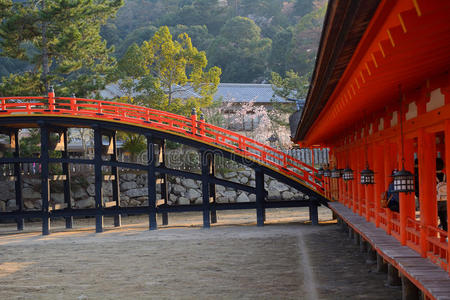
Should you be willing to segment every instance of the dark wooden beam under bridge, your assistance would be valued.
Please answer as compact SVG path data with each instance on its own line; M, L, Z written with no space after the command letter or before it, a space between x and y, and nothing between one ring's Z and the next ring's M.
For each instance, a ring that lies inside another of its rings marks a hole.
M23 210L17 209L13 212L0 212L0 219L9 219L16 220L31 218L41 218L43 222L43 234L50 234L50 219L55 218L66 218L66 227L71 227L73 216L90 216L96 218L96 232L103 232L103 216L114 216L114 226L120 226L120 216L126 214L149 214L149 229L157 229L157 213L164 215L177 212L197 211L203 213L203 225L206 229L217 219L217 210L255 209L258 227L264 225L265 209L280 207L310 207L310 219L317 224L317 206L324 203L320 196L306 186L256 161L250 163L244 156L198 140L179 135L153 129L114 123L107 120L96 120L72 119L59 116L39 117L12 116L7 118L0 118L0 131L5 132L35 127L42 129L40 158L23 157L19 156L0 158L0 164L15 164L19 166L24 163L36 163L42 165L42 209L38 211ZM95 208L75 209L70 194L70 164L86 164L94 167L95 181ZM119 168L145 171L147 175L148 195L148 203L139 207L122 207L120 201ZM117 148L115 134L118 130L144 135L147 139L148 160L146 164L123 162L117 160ZM198 149L201 159L201 174L169 168L164 157L164 145L168 140ZM167 176L188 178L202 182L202 203L198 205L168 205L168 185ZM255 171L255 186L250 186L215 177L214 158L220 156L244 164ZM73 127L82 127L94 129L94 159L89 159L68 157L66 131ZM267 193L264 187L264 179L266 175L297 189L309 197L292 201L266 201ZM215 203L216 184L256 195L256 202L242 203ZM64 181L65 196L63 204L50 204L50 183L55 180ZM106 179L113 182L113 201L105 202L103 198L103 183ZM53 175L49 173L49 164L61 164L63 168L62 174ZM162 184L166 189L160 200L156 198L156 184ZM62 154L61 158L48 156L53 144ZM49 137L50 133L59 135L55 144ZM112 174L103 174L102 167L109 167ZM21 197L16 195L18 204ZM15 179L19 176L9 176ZM109 143L105 144L106 139Z

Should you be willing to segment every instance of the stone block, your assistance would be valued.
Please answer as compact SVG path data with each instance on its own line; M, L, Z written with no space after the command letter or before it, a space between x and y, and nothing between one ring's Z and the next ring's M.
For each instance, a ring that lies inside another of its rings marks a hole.
M245 193L241 193L237 198L236 201L237 203L250 202L249 198Z
M122 182L120 185L120 190L126 192L124 191L128 191L128 190L137 188L137 183L133 181L129 181L127 182Z

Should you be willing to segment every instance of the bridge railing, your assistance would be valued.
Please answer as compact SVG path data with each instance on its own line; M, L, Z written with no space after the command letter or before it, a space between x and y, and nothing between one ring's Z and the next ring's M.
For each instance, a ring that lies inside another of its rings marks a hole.
M29 114L27 115L46 114L80 116L98 119L106 119L141 125L184 135L192 136L201 141L223 147L245 157L250 158L275 169L281 173L299 179L318 192L323 193L323 180L316 176L317 169L279 150L239 134L197 119L195 114L189 118L175 114L158 110L125 103L69 97L54 97L54 93L49 93L48 97L6 97L0 98L0 115Z

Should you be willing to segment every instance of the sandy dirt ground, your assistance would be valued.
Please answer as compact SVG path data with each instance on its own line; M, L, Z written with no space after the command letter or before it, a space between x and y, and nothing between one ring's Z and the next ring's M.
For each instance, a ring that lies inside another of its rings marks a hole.
M307 209L297 208L268 210L266 227L255 227L255 211L218 212L219 223L206 230L201 228L201 215L197 213L170 214L169 224L156 231L148 231L148 221L144 216L123 218L123 228L107 227L104 233L94 234L93 219L77 219L73 230L65 231L62 220L53 222L51 236L40 236L40 223L27 223L24 233L16 233L13 225L0 224L0 299L217 299L401 299L400 289L385 287L386 275L374 273L374 266L366 266L364 255L359 252L359 248L351 243L331 219L331 213L326 209L320 209L321 226L311 226L307 220ZM105 225L113 224L111 219L105 219Z

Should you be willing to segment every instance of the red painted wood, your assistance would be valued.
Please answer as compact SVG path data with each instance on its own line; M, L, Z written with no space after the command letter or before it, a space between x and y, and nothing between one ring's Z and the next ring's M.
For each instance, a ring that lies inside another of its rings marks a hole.
M445 133L444 131L445 137L445 156L446 158L450 158L450 120L446 120L448 121L445 121ZM446 159L445 162L445 166L446 172L447 182L449 182L448 179L450 175L449 173L450 171L450 159ZM450 202L448 198L447 199L447 224L450 224ZM447 244L447 258L450 258L450 239L448 239ZM449 264L447 269L450 274L450 264Z
M420 216L422 228L426 228L429 226L437 227L437 217L436 194L436 153L435 134L426 132L424 130L420 130L418 140L418 153L419 175L419 182L420 188L419 192L420 210ZM421 230L421 255L425 258L427 255L427 237L428 239L427 230Z
M129 123L159 130L164 130L172 133L184 135L206 143L214 144L241 155L258 161L287 176L292 177L305 183L312 189L320 193L324 193L323 180L315 175L317 171L313 166L304 163L276 149L231 131L198 120L194 114L189 118L171 113L124 103L98 100L67 97L55 97L54 93L49 93L47 97L0 97L1 107L0 116L45 114L85 118L90 118Z

